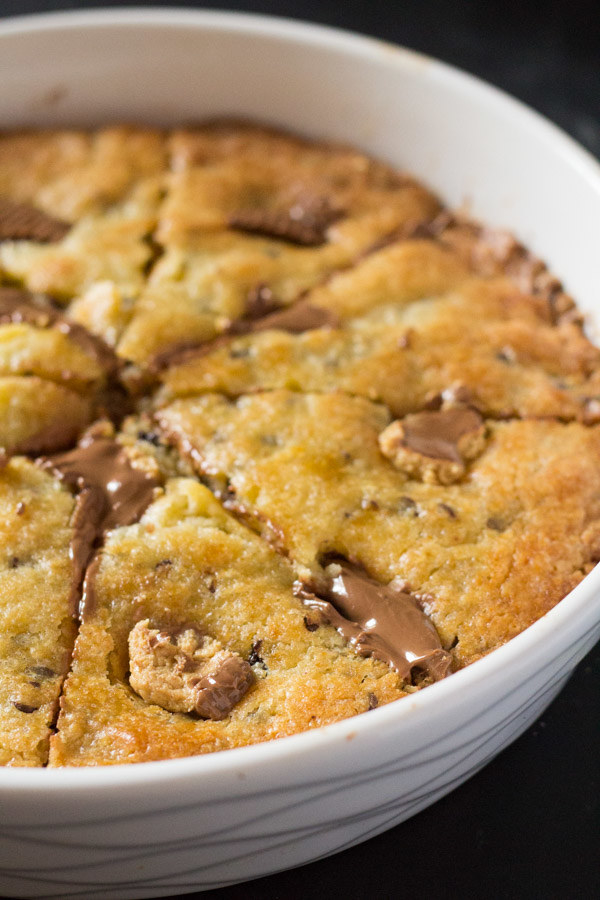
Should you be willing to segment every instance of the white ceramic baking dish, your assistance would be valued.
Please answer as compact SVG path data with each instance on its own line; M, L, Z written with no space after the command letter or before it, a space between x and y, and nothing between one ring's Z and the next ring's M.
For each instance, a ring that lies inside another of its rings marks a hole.
M208 756L140 765L66 770L0 769L0 892L13 896L142 898L219 886L304 863L356 843L404 820L459 785L529 726L553 698L600 633L600 572L598 568L552 611L516 639L475 664L415 696L320 730L270 743ZM263 120L313 136L350 141L419 175L453 206L467 202L475 216L510 229L549 262L588 314L599 313L600 167L554 126L494 89L433 60L376 41L308 25L236 14L146 9L60 14L4 21L0 26L0 126L103 123L118 120L170 124L230 113Z

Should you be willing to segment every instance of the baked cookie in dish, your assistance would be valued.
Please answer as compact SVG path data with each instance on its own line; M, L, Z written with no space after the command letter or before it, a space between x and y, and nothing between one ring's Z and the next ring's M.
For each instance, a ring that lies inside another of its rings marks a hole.
M552 608L592 569L600 553L600 353L586 337L575 304L543 264L510 236L444 210L438 198L408 176L351 148L306 140L247 123L218 122L170 131L120 126L94 131L35 131L0 135L0 686L0 765L103 765L195 755L270 740L363 713L427 687L506 642Z

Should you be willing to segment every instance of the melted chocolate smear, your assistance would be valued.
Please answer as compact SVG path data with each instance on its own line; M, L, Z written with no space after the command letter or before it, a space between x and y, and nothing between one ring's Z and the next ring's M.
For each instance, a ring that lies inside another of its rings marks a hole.
M236 655L231 655L222 661L214 671L198 679L195 685L197 693L195 711L203 718L218 721L224 719L254 683L255 677L250 664Z
M111 347L99 337L91 333L83 326L67 318L53 306L48 298L19 289L1 287L0 292L0 324L23 323L39 328L48 328L53 327L70 337L88 354L94 358L107 374L114 375L120 369L121 364Z
M335 328L340 322L330 310L314 306L307 300L301 300L284 309L273 312L255 321L248 330L254 333L274 329L283 330L294 334L325 327Z
M248 320L253 321L276 311L281 308L282 304L276 299L268 285L260 284L250 290L246 298L244 318Z
M247 295L243 315L232 322L226 331L226 335L243 335L253 330L256 322L285 308L283 303L277 299L268 285L261 283L250 290Z
M37 455L43 453L51 453L70 447L77 439L80 432L78 425L66 425L63 421L53 423L20 442L11 448L10 455Z
M43 469L50 471L68 486L77 497L72 523L73 533L70 549L73 570L71 597L72 608L76 609L80 593L79 611L81 616L93 608L93 581L100 560L96 553L106 532L117 527L129 525L138 521L153 498L154 489L160 483L153 476L132 466L122 446L111 438L98 436L91 432L82 439L74 450L40 459L39 463Z
M295 582L295 592L305 605L320 613L322 620L336 628L361 656L372 656L384 662L397 671L404 680L409 680L414 669L423 670L435 680L440 680L450 673L451 657L442 647L436 629L420 607L415 597L406 591L383 585L370 578L363 569L344 560L335 560L340 572L325 578L316 586Z
M30 240L42 243L53 243L61 241L71 228L71 224L56 218L29 204L15 202L4 197L0 197L0 241L9 240Z
M201 344L186 342L180 342L157 353L148 365L151 372L160 372L172 366L184 364L191 360L209 353L229 344L232 337L274 329L286 331L293 334L297 334L310 330L326 327L333 328L338 327L340 321L331 310L313 306L308 300L301 300L289 306L276 310L257 319L243 318L234 321L226 333L212 340Z
M271 209L261 208L241 209L231 216L228 223L231 228L242 231L280 239L303 246L319 246L325 243L329 226L341 215L341 211L332 206L328 198L306 194L300 197L288 209Z

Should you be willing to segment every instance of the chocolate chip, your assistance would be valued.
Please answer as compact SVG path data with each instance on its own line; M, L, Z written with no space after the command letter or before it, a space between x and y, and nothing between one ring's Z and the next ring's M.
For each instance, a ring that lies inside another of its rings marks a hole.
M369 692L368 697L368 710L376 709L379 704L378 697L373 693Z
M398 511L401 513L405 513L414 516L418 516L418 510L416 502L409 496L403 496L399 498L398 505Z
M256 639L253 643L251 651L248 658L248 664L253 665L259 664L265 669L267 668L265 663L263 659L260 655L261 650L263 641L260 639Z
M21 501L17 504L16 509L16 515L21 516L25 513L26 509L26 504L22 501Z
M303 622L306 629L310 632L315 632L319 627L319 623L309 620L307 616L303 617Z
M366 510L370 509L375 510L379 510L380 508L379 503L375 500L368 498L363 498L360 505L362 510Z
M0 241L7 240L31 240L43 243L49 243L61 241L71 227L68 223L49 215L37 208L25 203L17 203L5 198L0 198Z
M20 564L20 560L18 557L14 556L9 560L8 566L9 564L9 568L13 569L17 568Z
M514 350L510 347L505 347L496 354L496 358L501 361L508 365L511 365L515 363L517 358Z
M158 570L165 567L170 567L172 564L172 560L167 558L160 560L155 566L155 570Z
M423 409L431 411L436 411L441 409L443 402L443 397L441 392L436 393L428 395L425 399Z
M22 703L18 701L12 701L13 706L18 710L24 713L30 714L36 711L40 707L35 707Z
M50 668L46 666L40 665L30 665L25 670L25 674L33 676L43 679L56 677L57 673Z
M142 431L137 432L137 439L151 444L157 447L161 445L161 440L159 434L155 432L151 431Z
M456 511L449 505L442 502L438 503L438 508L442 511L446 513L449 517L453 519L457 519L458 515Z
M496 531L501 532L505 531L507 526L504 522L500 517L493 516L489 517L486 523L487 527L491 529Z

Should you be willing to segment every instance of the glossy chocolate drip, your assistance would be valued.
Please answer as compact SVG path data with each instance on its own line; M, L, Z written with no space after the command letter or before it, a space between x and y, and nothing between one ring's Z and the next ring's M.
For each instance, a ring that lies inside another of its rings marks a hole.
M408 592L380 584L371 578L360 568L340 559L329 570L329 576L313 588L296 582L295 593L306 606L319 612L322 620L336 628L361 655L374 657L390 665L405 680L409 680L413 669L424 669L434 680L440 680L450 672L451 656L442 649L435 627L419 606L415 597Z
M430 458L445 459L459 463L463 461L458 445L461 438L470 432L477 432L481 428L483 420L480 414L471 407L457 407L436 411L427 411L409 415L402 419L403 435L402 443L408 448Z
M83 585L80 613L90 609L93 592L93 575L97 567L93 558L106 533L114 528L132 524L138 520L152 500L154 491L159 482L155 477L144 471L133 467L123 447L113 439L89 433L74 450L40 459L40 465L64 482L78 496L72 522L73 534L70 549L73 571L71 598L75 609Z
M39 328L48 328L53 327L72 338L86 353L93 357L108 374L115 374L121 365L113 350L99 337L91 333L83 326L68 319L45 298L20 289L1 287L0 292L0 325L11 323L23 323Z

